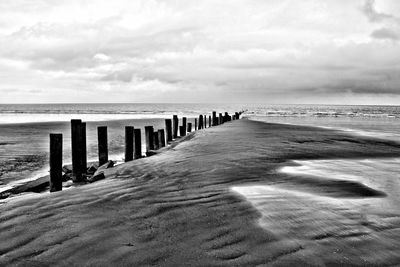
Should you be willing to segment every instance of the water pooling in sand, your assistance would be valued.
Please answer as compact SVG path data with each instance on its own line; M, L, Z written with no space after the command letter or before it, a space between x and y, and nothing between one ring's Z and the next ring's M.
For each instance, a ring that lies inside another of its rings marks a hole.
M255 206L261 214L259 224L268 231L275 233L284 240L294 240L305 246L305 254L309 251L316 255L335 257L339 256L360 264L364 261L373 262L377 264L389 264L388 258L400 260L400 213L398 208L400 204L400 175L397 170L400 163L399 157L392 159L334 160L294 161L298 166L287 166L278 171L288 174L287 182L276 185L237 186L231 189L242 195Z

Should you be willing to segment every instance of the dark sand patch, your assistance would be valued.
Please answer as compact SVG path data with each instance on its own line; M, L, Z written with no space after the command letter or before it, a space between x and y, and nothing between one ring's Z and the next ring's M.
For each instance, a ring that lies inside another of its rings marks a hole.
M93 265L108 266L113 265L208 266L307 265L379 265L383 263L396 263L400 261L399 240L391 239L386 242L374 242L376 230L366 227L366 220L359 220L360 230L355 232L351 229L337 227L334 220L344 220L342 214L334 215L329 229L321 229L309 222L313 219L318 220L308 209L298 213L293 208L299 198L295 196L271 195L271 199L265 205L278 226L285 225L290 217L303 216L304 220L290 220L293 233L298 229L308 229L309 235L292 234L288 236L279 232L277 226L261 227L258 223L263 217L259 211L241 196L231 191L231 187L245 184L282 185L288 175L278 174L277 169L291 160L302 159L383 157L400 156L400 144L352 136L336 131L307 127L261 123L252 121L241 120L196 132L190 139L151 157L121 165L107 172L108 179L96 183L51 194L31 195L10 199L0 206L0 265ZM390 228L382 233L399 235L397 213L391 215ZM345 220L355 223L356 211L348 211ZM343 243L332 242L330 236L350 240ZM313 212L322 218L325 214L323 208L338 208L321 205L321 213ZM356 249L347 250L351 245L362 246L358 253ZM373 250L375 257L368 255Z

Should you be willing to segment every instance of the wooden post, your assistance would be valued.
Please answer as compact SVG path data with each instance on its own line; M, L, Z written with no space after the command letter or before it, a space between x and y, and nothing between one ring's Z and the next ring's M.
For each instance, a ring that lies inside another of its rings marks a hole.
M81 125L82 121L80 120L75 119L71 120L71 142L72 164L72 174L73 172L72 178L74 182L78 182L82 180L82 168L81 161L82 147L81 140L80 136L82 132L81 129Z
M192 130L192 123L188 123L188 132L191 132Z
M86 174L87 172L87 147L86 128L86 122L82 122L81 125L81 137L80 135L82 147L81 148L81 159L80 157L81 162L82 174Z
M184 117L182 119L182 125L184 128L184 135L182 136L186 136L187 128L187 119L188 118Z
M217 122L216 111L213 111L212 114L212 126L216 126L219 124Z
M194 131L198 130L197 129L197 118L195 118L195 125L194 123L195 127L194 125Z
M225 121L223 122L228 122L229 120L229 116L228 112L225 112L225 115L223 120Z
M239 118L239 113L237 112L235 112L236 120L240 119Z
M134 159L138 159L142 157L142 150L141 133L141 129L134 129Z
M166 132L167 142L171 142L173 138L172 131L172 121L171 119L167 119L165 120Z
M134 146L133 142L134 128L133 126L126 126L125 129L125 162L132 161L133 159L133 152Z
M208 116L204 115L204 128L207 128L207 117Z
M101 166L106 163L108 162L108 141L107 130L107 126L99 126L98 128L97 126L98 142L98 152L99 166Z
M222 113L219 113L219 118L218 121L219 119L219 124L223 124Z
M178 128L179 122L178 117L177 115L173 115L173 138L177 138L178 136Z
M49 160L50 168L50 192L54 192L63 190L62 189L62 149L63 141L62 134L50 134L50 162Z
M211 114L209 117L209 127L213 126L212 125Z
M153 142L154 133L153 135L154 131L153 126L145 126L145 130L146 144L146 152L150 152L150 150L154 150L154 140Z
M158 132L159 131L153 133L153 134L154 150L158 150L160 148L159 145L159 137Z
M185 136L185 131L184 126L181 126L179 127L180 131L180 135L181 137Z
M203 115L199 115L199 120L198 127L199 131L201 129L203 129Z
M162 148L166 146L165 138L165 134L164 129L159 129L158 131L159 147L160 148Z

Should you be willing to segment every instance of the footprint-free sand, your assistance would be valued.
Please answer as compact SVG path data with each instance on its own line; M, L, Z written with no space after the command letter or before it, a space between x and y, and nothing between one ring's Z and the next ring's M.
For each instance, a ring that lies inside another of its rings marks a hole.
M363 266L367 265L378 266L400 264L400 210L389 208L398 204L394 191L386 192L359 181L351 181L304 175L291 175L280 171L283 166L295 166L294 160L353 159L388 157L400 157L400 143L351 135L337 131L317 128L265 123L246 120L237 120L220 126L198 131L153 156L123 164L107 171L105 180L55 193L26 194L4 200L0 206L0 265L5 266L202 266L254 266L259 265L282 266L319 266L330 265ZM399 181L392 181L395 189Z

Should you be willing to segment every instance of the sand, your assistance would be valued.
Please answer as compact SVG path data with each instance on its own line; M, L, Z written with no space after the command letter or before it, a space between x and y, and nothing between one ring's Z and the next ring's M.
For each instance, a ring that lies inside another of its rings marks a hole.
M283 166L294 164L290 160L352 158L400 157L400 144L376 139L352 136L337 131L307 127L273 124L245 120L241 120L195 132L171 148L162 150L157 155L123 164L107 172L105 180L51 194L27 194L5 200L0 206L0 265L33 266L125 266L155 265L160 266L247 266L266 265L277 266L312 265L316 266L333 265L379 265L400 263L400 212L390 213L390 224L387 228L371 227L363 234L331 236L324 236L322 230L315 231L312 226L327 214L339 214L328 205L315 206L314 211L300 214L295 205L312 199L303 196L308 194L334 203L342 199L367 199L371 200L387 198L386 193L356 182L348 183L314 180L309 177L299 177L300 183L296 178L278 171ZM360 210L355 209L345 225L341 216L327 216L339 232L349 224L363 229L368 226L356 213ZM261 193L264 203L257 203L244 197L237 189L245 186L262 186ZM301 202L298 195L288 195L283 192L304 186ZM395 238L382 239L381 233Z

